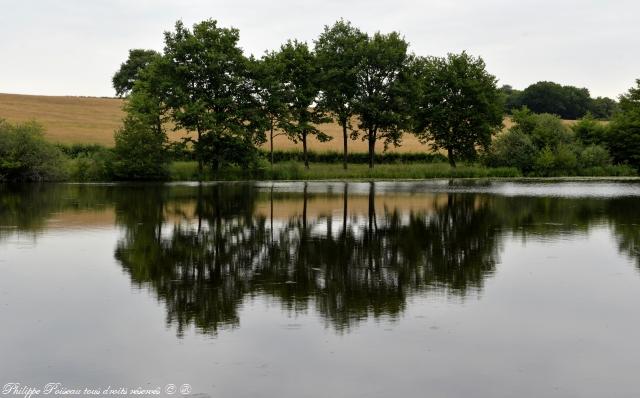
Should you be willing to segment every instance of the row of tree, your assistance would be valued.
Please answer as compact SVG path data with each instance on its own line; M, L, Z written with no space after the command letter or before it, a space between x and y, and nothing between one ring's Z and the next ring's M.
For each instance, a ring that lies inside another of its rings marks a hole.
M598 119L610 119L618 109L618 103L613 99L606 97L592 98L587 88L580 88L573 86L564 86L550 81L541 81L527 87L523 90L517 90L508 85L501 86L501 90L505 96L505 109L507 113L525 106L536 113L547 113L557 115L564 119L574 120L585 116L589 113Z
M460 159L475 158L477 149L490 146L492 133L502 126L503 96L496 84L496 78L487 72L483 60L464 53L438 57L423 57L409 53L407 41L397 32L368 34L342 20L325 29L312 47L301 41L289 40L276 51L268 51L260 58L246 57L238 45L239 33L237 29L220 27L213 19L195 24L191 30L178 21L173 32L165 32L163 53L147 50L131 50L128 58L112 79L118 96L127 96L125 128L166 139L165 126L190 131L196 136L188 139L193 146L200 170L207 164L215 170L226 164L250 165L257 155L256 147L270 140L272 150L274 137L282 133L295 143L301 143L306 168L308 139L314 137L320 141L332 139L319 129L318 125L335 120L342 128L344 163L346 169L349 140L361 139L368 142L370 167L374 166L376 144L400 145L403 133L411 132L434 150L446 150L452 167Z

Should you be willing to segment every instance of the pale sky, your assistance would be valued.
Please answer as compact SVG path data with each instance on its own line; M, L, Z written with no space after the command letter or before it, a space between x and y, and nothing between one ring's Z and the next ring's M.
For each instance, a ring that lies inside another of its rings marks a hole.
M188 25L209 18L217 19L221 26L239 28L240 44L247 54L261 55L266 49L277 49L285 40L295 38L311 43L323 29L341 17L368 32L397 30L411 43L410 50L419 55L443 55L464 50L485 60L489 72L497 76L501 83L521 89L536 81L547 80L588 88L592 95L616 97L629 89L640 75L640 1L636 0L422 0L398 0L390 1L368 0L231 0L0 0L0 92L51 95L114 96L110 78L125 59L130 48L147 48L162 50L163 31L172 29L176 20L181 19Z

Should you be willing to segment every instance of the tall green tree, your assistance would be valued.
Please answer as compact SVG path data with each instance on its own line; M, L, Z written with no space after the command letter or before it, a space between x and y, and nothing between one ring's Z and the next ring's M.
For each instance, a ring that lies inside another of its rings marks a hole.
M215 20L207 20L193 25L192 31L185 27L181 21L177 22L173 32L166 32L164 54L168 62L165 76L169 82L166 98L166 104L177 127L198 133L194 145L201 173L205 157L216 172L222 164L230 162L243 164L254 151L254 145L264 142L264 132L259 129L257 106L250 79L248 61L238 45L239 33L237 29L219 27ZM241 154L237 149L243 149Z
M321 70L321 92L319 106L331 113L342 128L343 136L343 167L347 170L348 152L348 140L357 138L357 130L352 129L351 121L355 114L354 104L358 90L357 79L358 72L361 65L361 50L367 41L367 35L351 25L348 21L340 20L330 27L326 25L324 31L315 43L315 50Z
M281 126L288 136L294 142L302 142L305 168L309 168L307 149L309 136L314 136L321 142L327 141L332 138L319 130L315 125L331 121L316 104L319 92L319 86L320 72L315 55L311 52L307 44L299 41L287 41L276 55L283 68L283 82L286 89L284 94L287 118L282 122Z
M166 132L164 127L169 120L168 110L166 104L166 93L171 91L171 83L167 80L166 75L168 63L166 57L158 56L153 58L145 67L138 71L136 78L130 90L123 107L129 118L145 124L153 129L160 139L166 140Z
M359 118L358 128L363 131L362 138L368 141L369 167L373 169L375 158L375 146L378 140L383 140L385 149L391 144L398 146L404 131L408 127L406 86L403 84L409 56L407 52L408 44L397 32L383 34L378 32L364 42L359 47L358 55L360 62L356 72L357 89L353 102L353 109Z
M619 110L615 115L610 125L610 129L608 139L608 146L611 154L616 162L626 163L640 170L640 79L636 79L636 86L631 88L627 93L620 96L619 101Z
M127 60L123 63L121 65L119 69L114 75L112 79L112 84L116 92L117 96L122 97L127 96L131 91L135 83L139 78L139 73L151 63L161 57L161 54L154 50L140 49L131 49Z
M463 52L459 54L450 54L443 58L434 57L424 58L416 58L412 65L413 85L415 92L413 112L414 132L422 142L429 142L433 150L446 149L451 167L456 167L456 159L475 159L477 147L489 148L493 132L502 126L503 110L503 97L496 85L497 79L487 72L483 60Z
M286 92L284 81L284 66L276 52L268 52L260 60L252 59L252 78L254 82L256 96L261 114L264 118L264 128L269 135L270 151L270 162L273 166L274 137L285 134L283 130L275 131L282 126L285 119L287 110L285 94Z

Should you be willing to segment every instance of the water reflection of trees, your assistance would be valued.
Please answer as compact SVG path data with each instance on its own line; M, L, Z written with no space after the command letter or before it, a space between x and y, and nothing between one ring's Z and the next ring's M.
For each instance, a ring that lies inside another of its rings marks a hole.
M311 304L333 326L341 330L364 318L383 316L396 317L404 308L409 295L428 288L449 294L464 295L471 289L480 289L487 274L494 269L497 251L497 236L487 199L472 195L451 194L443 205L431 212L413 212L405 215L397 208L384 210L384 214L376 214L375 185L370 184L367 214L347 214L348 195L343 195L344 203L342 217L324 215L307 217L308 195L306 188L300 194L287 194L299 200L301 211L299 215L279 220L254 214L257 191L245 185L201 187L193 216L173 225L168 232L163 226L164 203L159 196L155 208L150 201L129 199L118 208L118 214L136 214L133 218L120 220L126 225L125 233L116 250L116 257L136 283L150 287L167 306L167 322L176 325L179 333L192 324L202 331L214 332L220 327L238 325L238 307L248 298L258 295L273 297L286 309L293 312L308 310Z
M428 290L433 294L464 296L482 290L484 282L494 271L501 242L507 233L524 239L586 233L595 226L607 226L616 238L621 252L633 258L640 269L640 210L637 197L595 198L509 197L487 194L445 193L426 207L410 210L402 205L379 206L386 193L376 193L376 184L368 184L366 191L351 192L349 184L331 193L317 193L305 186L295 192L261 189L245 184L197 186L131 185L127 186L39 185L15 187L0 186L0 228L0 239L17 232L36 236L47 227L47 221L61 213L111 209L122 232L114 255L136 285L148 289L165 305L168 323L181 334L190 326L207 333L239 325L239 308L255 297L266 297L291 312L314 310L331 326L343 331L370 317L398 317L411 297ZM330 211L317 212L311 204L325 196L332 199ZM294 205L296 210L274 216L274 204ZM365 197L364 208L355 210L351 204Z

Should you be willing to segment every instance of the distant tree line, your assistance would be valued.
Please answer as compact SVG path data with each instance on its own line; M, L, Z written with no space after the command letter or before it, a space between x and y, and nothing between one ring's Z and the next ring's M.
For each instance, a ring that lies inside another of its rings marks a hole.
M508 85L503 85L500 89L505 96L505 111L509 113L524 106L536 113L547 113L557 115L564 119L576 120L583 117L590 113L596 118L606 120L610 119L618 108L618 104L615 100L605 97L592 98L587 88L580 88L572 86L564 86L550 81L541 81L527 87L523 90L517 90Z

